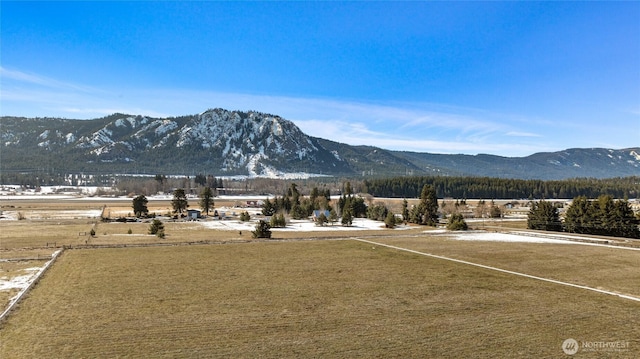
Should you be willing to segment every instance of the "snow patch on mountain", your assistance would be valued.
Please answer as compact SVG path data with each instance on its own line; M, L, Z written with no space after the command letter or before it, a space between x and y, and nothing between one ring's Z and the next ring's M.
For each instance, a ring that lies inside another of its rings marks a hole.
M154 131L156 135L160 136L164 135L170 131L171 131L175 130L178 126L179 125L175 122L170 120L162 120L160 125Z
M65 135L65 139L67 144L69 144L76 141L76 138L74 134L73 133L69 133Z
M80 138L79 143L76 147L83 148L95 148L109 144L113 144L114 140L110 137L114 134L106 128L102 128L102 129L94 133L89 137L84 137Z
M135 128L140 124L146 124L148 120L146 117L142 117L139 121L134 117L129 117L125 118L122 118L115 121L114 124L117 127L128 127Z
M47 139L49 135L50 131L50 130L47 129L38 136L39 139Z

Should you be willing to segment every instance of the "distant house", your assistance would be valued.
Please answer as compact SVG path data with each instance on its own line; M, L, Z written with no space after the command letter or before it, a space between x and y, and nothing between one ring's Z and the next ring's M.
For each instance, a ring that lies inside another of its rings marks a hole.
M201 217L201 212L200 210L192 209L188 209L187 212L187 218L190 220L195 220Z
M328 210L314 210L313 213L312 217L313 221L316 221L318 217L322 214L324 214L325 218L328 219L330 215L330 211Z
M246 206L252 208L258 208L260 207L265 203L261 200L248 200L250 201L246 201Z

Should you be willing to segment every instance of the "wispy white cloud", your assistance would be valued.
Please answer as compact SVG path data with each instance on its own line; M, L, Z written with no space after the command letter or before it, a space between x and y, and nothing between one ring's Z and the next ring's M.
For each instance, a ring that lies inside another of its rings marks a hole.
M507 136L516 137L543 137L539 134L528 132L510 131L504 134Z
M0 77L3 81L12 80L17 82L24 83L46 87L53 89L71 90L85 92L96 92L97 89L83 85L73 84L75 83L66 82L40 75L16 70L8 69L0 66Z

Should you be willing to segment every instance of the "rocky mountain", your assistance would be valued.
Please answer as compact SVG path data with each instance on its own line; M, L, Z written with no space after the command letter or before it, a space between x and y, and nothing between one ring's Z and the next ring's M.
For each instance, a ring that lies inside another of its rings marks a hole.
M451 155L393 151L367 146L352 146L306 135L293 123L278 116L256 112L229 111L222 109L212 109L198 115L168 118L155 118L117 114L94 120L69 120L65 119L0 117L0 171L88 173L213 174L217 176L246 175L274 177L288 173L299 172L328 175L359 176L394 176L411 174L460 175L523 178L556 179L576 177L593 177L598 178L640 175L640 148L616 150L610 149L572 149L551 153L539 153L526 157L516 158L487 155Z

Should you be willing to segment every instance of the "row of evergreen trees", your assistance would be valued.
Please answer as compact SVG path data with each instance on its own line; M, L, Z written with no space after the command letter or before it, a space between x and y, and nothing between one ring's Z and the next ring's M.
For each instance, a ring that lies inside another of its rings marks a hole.
M269 217L279 213L286 213L295 219L301 219L306 218L312 215L314 210L321 210L330 208L329 202L331 199L329 190L321 191L314 187L308 197L302 196L295 183L291 183L286 192L281 197L275 196L272 202L268 197L263 203L262 210L262 214Z
M572 198L580 196L594 198L605 193L615 198L636 198L640 196L640 177L635 176L622 178L600 179L592 179L588 178L553 181L511 179L483 177L445 177L441 176L427 177L418 176L414 177L402 177L365 180L362 185L362 191L377 197L416 198L420 195L423 186L427 184L434 187L439 198L496 198L507 199Z
M634 213L627 200L614 200L610 195L601 195L595 200L590 200L583 196L574 198L572 204L564 214L564 221L561 220L558 209L553 203L546 201L540 201L532 204L528 217L527 223L528 229L534 229L552 231L564 231L574 233L601 235L632 238L640 238L640 232L639 228L640 220Z
M354 196L350 182L346 182L341 195L333 207L330 203L330 195L328 190L322 193L313 188L309 197L302 196L298 190L296 184L292 183L285 194L280 197L276 196L273 201L268 198L263 202L262 214L271 218L272 222L277 220L277 224L271 223L271 227L282 226L284 212L295 219L304 219L312 215L314 210L329 211L328 217L325 213L320 213L317 219L321 225L327 222L334 222L340 216L342 225L350 226L354 218L366 218L383 221L387 227L393 228L396 223L396 216L382 203L377 203L367 206L363 197L359 196ZM424 225L436 226L438 222L438 212L439 206L435 188L424 184L420 198L420 202L409 210L407 199L403 200L402 214L403 221Z
M314 211L330 211L329 216L321 213L323 223L326 221L334 222L340 216L343 220L343 225L351 225L353 218L360 217L365 217L367 213L367 208L363 198L359 197L353 196L351 186L348 181L345 186L344 194L339 198L335 207L330 204L331 199L329 190L319 190L315 186L311 191L308 197L302 195L295 183L291 184L282 196L275 196L272 201L268 198L263 202L262 209L262 214L271 218L277 217L279 222L282 222L281 216L286 213L294 219L302 219L307 218L312 215Z

